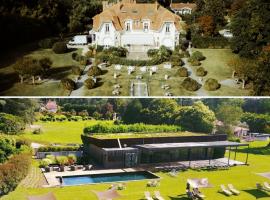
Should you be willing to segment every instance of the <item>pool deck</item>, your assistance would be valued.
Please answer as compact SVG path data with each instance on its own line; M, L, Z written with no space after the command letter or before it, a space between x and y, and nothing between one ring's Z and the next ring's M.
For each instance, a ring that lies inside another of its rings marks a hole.
M141 171L145 171L144 169L140 168L125 168L123 169L115 169L97 170L87 170L89 171L84 170L68 171L62 172L54 171L47 173L43 173L45 178L46 178L48 185L44 185L43 187L54 187L61 186L57 177L62 176L70 176L89 175L97 174L114 173L128 172Z

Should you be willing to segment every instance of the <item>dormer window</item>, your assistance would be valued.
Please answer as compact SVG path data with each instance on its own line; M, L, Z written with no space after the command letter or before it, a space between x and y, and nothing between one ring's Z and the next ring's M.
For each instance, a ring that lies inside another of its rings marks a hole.
M130 31L131 29L131 27L130 22L127 22L126 25L126 31Z
M170 33L170 24L166 24L165 32L168 33Z
M110 32L110 28L109 24L106 24L105 27L105 33L109 33Z

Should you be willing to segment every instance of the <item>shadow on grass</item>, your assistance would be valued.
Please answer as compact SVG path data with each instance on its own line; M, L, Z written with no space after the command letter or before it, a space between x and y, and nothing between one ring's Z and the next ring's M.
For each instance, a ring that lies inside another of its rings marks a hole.
M73 66L65 66L63 67L59 67L50 69L48 73L50 78L59 80L64 78L70 74L70 70L71 70Z
M186 194L182 194L174 197L170 196L169 195L169 199L174 200L189 200L191 199L187 197Z
M268 146L264 147L259 147L249 148L248 150L248 148L233 150L237 152L245 153L249 152L251 154L267 155L270 155L270 147Z
M255 189L252 189L248 190L242 190L244 191L255 197L256 199L270 197L270 195L266 192L259 190Z
M1 84L0 90L0 94L4 94L4 91L10 89L15 83L19 81L19 79L18 75L14 72L15 73L10 73L6 74L0 73L0 86Z

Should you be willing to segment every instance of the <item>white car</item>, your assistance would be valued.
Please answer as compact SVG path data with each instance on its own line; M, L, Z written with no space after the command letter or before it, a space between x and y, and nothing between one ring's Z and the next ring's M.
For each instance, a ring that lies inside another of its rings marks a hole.
M74 36L68 43L70 45L86 45L88 44L87 35L76 35L78 36Z
M223 36L226 38L232 38L233 36L232 32L230 30L226 30L223 32Z

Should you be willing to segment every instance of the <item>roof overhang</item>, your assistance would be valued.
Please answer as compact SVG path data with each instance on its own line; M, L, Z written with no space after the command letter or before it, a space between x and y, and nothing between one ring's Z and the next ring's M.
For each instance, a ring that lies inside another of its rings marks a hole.
M159 150L172 149L191 148L200 148L219 147L235 147L244 146L248 146L250 145L245 143L241 143L226 141L216 141L212 142L197 142L179 143L165 143L149 144L137 145L135 146L141 149L152 150Z

